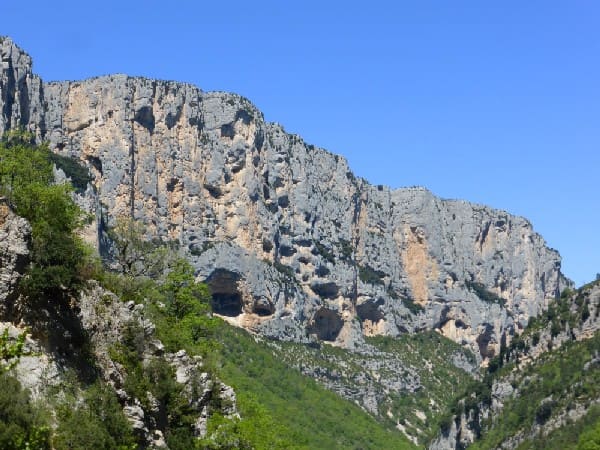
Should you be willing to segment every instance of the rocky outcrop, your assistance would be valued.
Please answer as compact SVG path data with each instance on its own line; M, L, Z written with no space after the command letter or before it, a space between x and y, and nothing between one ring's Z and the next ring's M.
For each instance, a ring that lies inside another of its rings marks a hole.
M526 367L535 363L550 352L559 352L566 343L594 338L600 329L600 283L594 283L564 297L558 301L568 306L557 313L552 312L553 319L542 318L540 326L534 326L533 332L529 330L518 345L508 349L506 356L506 362L516 363L516 369L494 380L490 389L490 401L477 403L477 407L453 417L447 427L428 447L433 450L448 449L462 449L466 448L488 430L484 427L494 427L494 422L488 419L499 417L506 403L510 400L525 395L520 390L521 382L526 390L527 380L523 383L522 376ZM584 416L590 408L600 402L598 398L587 399L583 396L574 396L568 407L546 421L535 421L530 428L526 428L504 441L499 448L507 449L516 448L525 440L547 435L554 430L574 422ZM596 349L587 360L580 361L584 372L597 370L600 365L600 354ZM564 390L571 394L575 390L573 386L563 386ZM526 378L535 380L535 374Z
M154 334L154 325L145 316L143 304L123 303L119 298L92 282L87 290L83 292L79 304L82 326L86 331L93 349L96 364L104 381L113 387L123 405L123 409L137 434L143 438L149 448L167 448L160 425L158 406L154 408L146 405L156 403L156 399L139 399L126 390L126 377L132 375L127 373L126 368L111 356L116 345L124 342L131 333L137 333L135 341L142 358L142 365L146 366L154 360L165 360L173 369L176 382L182 385L183 392L191 410L197 414L194 430L195 435L202 437L206 434L208 417L214 412L209 403L223 405L218 413L230 418L239 417L236 407L236 398L233 389L217 380L206 371L201 356L190 357L184 350L173 353L165 352L163 344Z
M0 196L0 319L5 318L11 314L12 304L16 296L15 288L25 268L29 251L28 246L30 235L30 226L26 220L14 214L5 199Z
M287 134L280 125L265 122L262 114L248 100L230 93L206 92L187 84L116 75L80 81L43 84L32 74L30 58L6 38L1 42L3 60L0 132L21 125L49 144L53 151L76 158L87 165L95 178L85 200L97 219L89 228L101 243L104 230L123 214L143 221L153 233L181 244L194 264L199 277L211 285L215 309L233 323L271 337L309 342L311 336L351 348L365 335L394 334L432 328L473 350L483 361L492 356L568 283L560 273L560 255L548 247L526 219L464 201L442 200L423 188L391 189L370 184L352 174L345 159L308 144L296 135Z

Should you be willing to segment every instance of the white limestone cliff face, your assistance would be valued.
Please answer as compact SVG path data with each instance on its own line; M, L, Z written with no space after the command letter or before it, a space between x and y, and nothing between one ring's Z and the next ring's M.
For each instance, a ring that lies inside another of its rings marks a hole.
M308 341L312 336L351 348L366 335L398 333L431 328L472 349L483 360L497 353L499 346L536 314L568 283L560 273L560 255L548 247L526 219L466 201L444 200L421 188L396 189L372 185L352 174L345 159L304 142L299 136L287 134L280 125L265 122L262 114L248 100L230 93L206 92L187 84L116 75L75 82L42 83L32 72L30 59L8 39L1 41L2 59L0 132L21 125L49 144L53 151L76 158L88 166L95 180L85 199L97 218L91 229L102 247L104 230L123 214L143 221L152 232L181 244L195 265L199 278L207 281L212 291L216 310L233 323L275 338ZM482 300L482 291L495 294Z

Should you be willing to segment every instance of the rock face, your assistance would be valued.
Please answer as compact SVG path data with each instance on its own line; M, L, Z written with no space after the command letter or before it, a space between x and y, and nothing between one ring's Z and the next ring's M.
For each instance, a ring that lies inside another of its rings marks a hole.
M423 188L392 189L372 185L352 174L345 159L305 143L299 136L287 134L280 125L265 122L261 113L248 100L230 93L206 92L187 84L116 75L75 82L43 83L31 72L31 59L6 38L1 41L2 57L0 132L20 126L34 133L38 139L48 141L52 150L87 164L95 180L85 200L97 217L92 230L101 248L104 230L120 215L142 220L152 233L180 243L196 266L198 276L211 286L215 310L232 322L270 337L302 341L315 337L352 348L365 335L396 334L422 329L434 329L473 350L483 361L497 352L502 341L507 340L569 283L560 273L560 255L548 247L526 219L464 201L442 200Z
M29 252L28 245L30 234L30 227L26 220L14 214L4 199L0 196L0 318L10 314L11 305L14 299L16 285L24 270Z

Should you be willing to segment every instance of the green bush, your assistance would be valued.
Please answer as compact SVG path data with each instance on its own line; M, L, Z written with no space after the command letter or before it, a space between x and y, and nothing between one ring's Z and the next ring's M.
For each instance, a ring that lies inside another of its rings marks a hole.
M89 449L124 450L137 448L131 426L124 414L113 390L109 387L100 383L96 383L84 390L82 398L68 396L60 402L56 409L56 418L58 423L53 440L53 445L56 450L84 450Z
M595 426L584 433L582 433L579 439L577 450L600 450L600 420L597 420Z
M93 179L88 169L73 158L67 157L53 153L50 153L50 161L56 165L56 167L62 170L66 176L70 178L72 185L76 188L78 192L84 192L87 186Z
M493 303L505 306L506 300L494 293L490 291L486 288L484 284L467 280L465 283L466 287L476 294L482 301L489 303Z
M358 266L360 280L368 284L384 284L383 279L386 275L385 272L376 270L371 267L367 265L368 266Z
M50 449L50 428L46 419L44 410L31 401L28 391L24 390L18 380L8 373L0 373L0 448L5 450L38 449Z
M14 367L18 363L19 359L23 354L23 348L25 341L26 333L24 332L19 335L16 340L9 337L9 331L7 327L0 336L0 374L8 371Z
M65 184L53 185L53 175L50 157L51 153L46 146L34 146L28 143L30 138L26 134L12 133L0 143L0 194L5 196L18 214L30 222L32 229L32 248L28 272L22 283L25 293L30 300L36 300L60 297L64 294L71 294L79 290L82 284L81 269L87 255L84 245L75 233L82 223L82 213L71 197L71 187Z

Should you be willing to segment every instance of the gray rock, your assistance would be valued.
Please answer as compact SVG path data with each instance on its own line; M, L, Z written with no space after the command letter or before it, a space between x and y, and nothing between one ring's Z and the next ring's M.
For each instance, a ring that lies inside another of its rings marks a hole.
M41 83L31 70L31 59L6 38L2 43L2 57L7 69L2 76L2 118L0 131L23 124L39 138L48 141L53 151L78 159L89 167L95 179L82 200L96 219L86 234L93 243L103 242L103 232L122 214L142 220L152 233L180 243L194 263L200 279L207 280L213 290L215 307L232 323L275 338L308 342L310 333L353 349L364 336L433 328L474 351L482 361L498 353L501 341L506 341L540 311L569 283L560 273L560 255L548 247L526 219L463 201L439 199L423 188L388 189L354 177L345 159L305 143L298 136L287 134L280 125L265 122L262 114L247 100L234 94L205 92L188 84L112 75L75 82ZM377 303L377 308L358 309L358 300Z
M16 295L15 288L19 279L23 273L28 260L29 251L28 247L30 240L30 225L26 220L14 214L8 204L7 200L0 196L0 319L10 316L13 303Z

